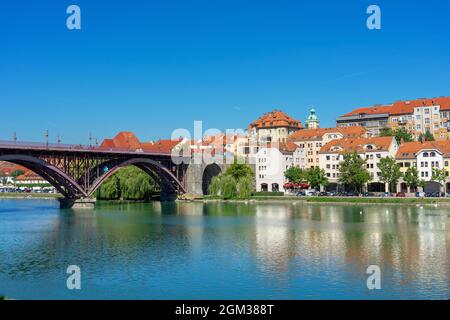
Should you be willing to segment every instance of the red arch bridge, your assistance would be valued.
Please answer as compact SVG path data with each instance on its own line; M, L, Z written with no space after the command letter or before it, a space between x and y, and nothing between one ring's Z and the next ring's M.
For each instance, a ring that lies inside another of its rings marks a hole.
M178 195L186 192L185 179L189 158L173 158L171 154L162 152L152 153L118 149L107 149L78 145L44 144L34 143L0 142L0 161L5 161L20 165L36 173L44 178L63 195L62 206L71 206L75 204L88 205L94 202L92 199L95 192L105 180L121 168L132 165L141 169L151 176L159 186L162 200L173 200Z

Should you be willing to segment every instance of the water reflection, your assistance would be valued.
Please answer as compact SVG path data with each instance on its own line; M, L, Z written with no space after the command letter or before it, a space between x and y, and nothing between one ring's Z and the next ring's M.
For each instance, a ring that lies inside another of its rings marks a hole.
M270 204L258 203L200 203L102 204L93 211L59 210L54 202L46 201L2 200L0 204L0 285L0 293L19 298L266 298L292 299L313 298L449 298L450 260L449 207L320 205L297 203ZM72 263L82 267L86 289L76 294L65 289L65 268ZM382 291L371 292L366 289L366 268L373 264L380 265L382 272Z

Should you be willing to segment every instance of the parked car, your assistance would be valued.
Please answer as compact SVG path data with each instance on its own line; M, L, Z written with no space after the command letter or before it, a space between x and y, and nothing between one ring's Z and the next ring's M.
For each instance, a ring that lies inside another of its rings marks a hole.
M406 197L406 194L403 192L398 192L396 195L397 198L402 198Z
M425 197L425 193L423 192L416 192L416 197Z
M300 190L302 191L297 192L296 196L306 196L306 194L304 190Z

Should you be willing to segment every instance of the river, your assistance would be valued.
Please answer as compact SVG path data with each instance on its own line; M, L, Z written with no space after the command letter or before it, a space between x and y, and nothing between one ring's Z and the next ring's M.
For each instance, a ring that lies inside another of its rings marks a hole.
M450 299L450 207L375 205L337 205L293 203L178 203L120 204L100 203L95 210L61 210L55 200L0 200L0 294L15 299ZM381 271L381 290L368 290L366 269L371 265L378 265ZM79 266L81 273L81 290L69 290L66 285L68 265Z

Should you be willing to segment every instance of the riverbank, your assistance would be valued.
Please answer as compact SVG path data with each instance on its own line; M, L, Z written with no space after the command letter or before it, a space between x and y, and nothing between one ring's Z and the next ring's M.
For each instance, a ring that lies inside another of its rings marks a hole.
M51 199L55 199L62 198L61 194L40 193L0 193L0 199Z
M284 196L254 196L247 200L225 200L216 198L208 197L201 199L196 199L191 201L212 202L234 202L239 203L256 202L279 203L293 202L306 203L340 204L392 204L399 205L397 204L412 205L450 205L450 198L399 198L391 197L393 198L385 197L380 198L370 197L306 197Z

